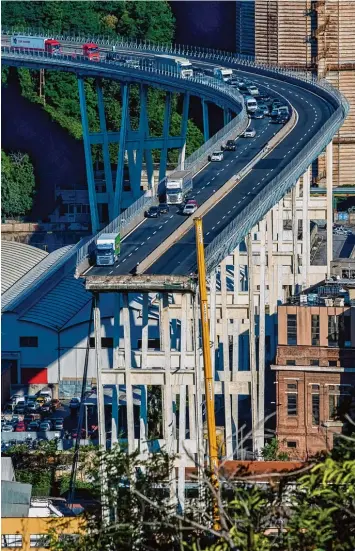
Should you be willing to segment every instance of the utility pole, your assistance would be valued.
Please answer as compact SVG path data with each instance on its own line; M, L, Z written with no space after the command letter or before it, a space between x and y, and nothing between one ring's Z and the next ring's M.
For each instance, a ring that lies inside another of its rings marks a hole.
M43 103L45 106L46 102L44 89L45 85L45 74L44 69L40 69L40 73L39 75L40 79L39 84L39 94L41 99L43 99Z
M198 272L201 318L203 354L204 366L205 396L206 403L207 425L209 455L209 459L211 474L211 482L216 493L219 489L218 479L216 471L218 467L218 454L216 436L215 414L214 401L214 384L212 372L210 345L210 337L208 311L206 278L202 220L201 218L194 218L195 225ZM214 530L220 529L219 518L218 503L216 497L213 495L213 514ZM196 366L197 370L200 367Z

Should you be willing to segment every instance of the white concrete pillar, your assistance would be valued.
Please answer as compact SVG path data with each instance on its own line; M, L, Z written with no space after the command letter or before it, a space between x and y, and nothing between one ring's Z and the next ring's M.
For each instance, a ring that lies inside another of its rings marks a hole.
M234 263L234 304L238 304L239 298L240 273L240 263L239 244L233 253Z
M258 435L257 450L260 454L260 451L264 445L264 427L265 409L264 405L265 395L265 289L266 283L265 279L266 271L266 249L265 245L266 231L266 227L265 218L259 223L260 237L260 274L259 283L260 287L259 302L259 354L258 387Z
M120 293L114 293L114 329L113 344L114 348L113 353L113 368L118 370L119 366L119 357L120 335L120 310L121 306Z
M196 394L195 399L195 416L194 420L197 455L198 476L201 481L204 470L204 450L205 446L204 437L202 411L202 404L204 400L204 396L203 392L204 386L204 382L203 371L201 361L201 352L199 338L199 294L197 290L193 300L194 331L195 343L194 341L195 359L195 370L196 377L195 390Z
M233 459L232 425L231 410L230 387L229 346L228 323L227 295L226 266L226 258L220 263L221 294L222 312L222 333L221 338L223 354L223 368L224 390L223 395L224 399L225 419L225 430L226 458Z
M233 458L237 458L237 454L239 442L238 434L239 426L239 417L238 398L238 394L233 393L231 396L231 410L232 422L233 444ZM239 356L239 343L240 323L240 319L233 319L233 353L232 376L232 380L235 384L238 380Z
M112 445L118 444L119 432L119 385L113 385L112 388L112 424L111 431L112 429L111 439Z
M278 205L278 226L277 231L278 247L278 251L282 251L283 247L282 248L283 240L283 200L282 198Z
M291 193L291 210L292 232L292 260L293 288L293 293L295 294L297 290L298 280L298 229L297 206L297 185L292 188Z
M257 426L258 422L257 409L257 381L256 358L255 327L255 308L254 285L254 272L253 265L252 242L252 234L249 232L247 239L248 267L248 281L249 303L249 321L250 325L249 332L249 353L251 377L251 398L252 420L252 431L253 451L257 452Z
M269 302L270 314L275 313L274 292L274 284L275 284L273 276L273 265L274 261L273 254L273 243L272 220L272 212L271 210L266 214L267 234L267 249L268 271L269 298Z
M149 321L149 293L143 293L142 317L142 338L141 361L141 367L145 370L148 366L148 343Z
M131 380L131 360L132 356L131 335L130 326L129 303L129 298L128 293L123 293L123 316L124 338L125 379L126 397L127 426L128 446L128 453L133 453L135 449L134 426L133 392Z
M188 296L186 292L181 295L181 311L180 334L180 369L186 369L186 362L187 340L187 326L188 304Z
M210 277L210 331L211 353L211 362L212 368L213 380L215 380L215 367L216 345L216 321L217 323L216 316L216 271L213 271Z
M303 200L302 207L303 205L302 220L302 264L303 286L305 289L309 287L310 254L310 228L309 209L310 187L310 166L306 171L303 176Z
M333 146L332 141L326 146L326 190L327 212L327 276L330 277L330 264L333 258Z
M180 461L183 461L185 464L186 453L184 449L184 441L186 437L186 385L180 385L180 390L179 397L180 395L179 408L179 449ZM178 470L178 497L179 505L182 511L184 511L185 505L185 466L180 466Z

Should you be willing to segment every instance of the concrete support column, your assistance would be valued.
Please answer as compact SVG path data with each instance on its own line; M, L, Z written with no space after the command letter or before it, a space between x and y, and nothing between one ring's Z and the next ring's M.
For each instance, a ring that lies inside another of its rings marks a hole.
M221 338L223 354L223 368L224 390L223 394L224 398L225 420L225 433L226 455L227 459L233 459L232 425L231 412L230 387L230 369L229 365L230 361L229 354L228 318L227 301L226 259L224 259L220 265L221 294L222 308L222 333Z
M161 151L160 163L159 172L159 183L165 177L166 173L168 146L169 133L171 113L171 99L172 95L171 92L167 92L165 102L164 120L163 127L163 147Z
M234 300L234 304L238 304L239 300L239 296L240 274L240 260L239 249L239 245L238 245L233 254L234 262L234 296L233 294Z
M186 453L184 449L184 441L186 437L186 385L180 385L180 390L179 397L180 395L179 410L179 454L181 458L181 461L185 462ZM185 466L180 466L178 470L178 501L181 512L183 512L185 508Z
M257 410L258 412L257 403L257 379L256 360L255 311L254 282L252 244L252 235L250 232L247 237L248 270L248 281L249 303L249 320L250 324L249 335L249 353L251 377L251 392L252 426L252 432L253 452L257 453L257 429L258 419Z
M239 434L238 435L239 427L239 421L238 394L233 393L231 396L231 410L233 442L233 459L238 458ZM232 375L232 380L235 384L238 380L239 356L239 344L240 322L238 319L233 319L233 352Z
M183 140L183 145L181 149L180 156L180 170L184 170L185 166L186 148L186 138L187 134L188 122L189 109L190 95L187 91L184 95L182 114L181 133Z
M205 402L204 393L204 380L201 362L201 352L199 335L200 331L199 316L199 292L197 291L193 299L194 334L195 366L195 374L196 378L195 391L196 392L195 403L196 408L195 413L196 430L195 432L197 455L198 476L200 483L202 480L204 469L205 446L203 421L202 412L202 407Z
M141 368L145 370L148 366L148 342L149 320L149 293L143 293L142 319L142 333Z
M149 453L148 444L148 416L147 393L147 385L140 385L140 394L141 398L140 411L140 443L139 445L140 449L140 453L147 458Z
M78 78L79 99L83 133L83 141L85 158L87 182L88 182L88 189L90 209L92 232L94 235L99 231L100 227L97 204L95 184L91 147L89 127L87 112L86 100L84 82L84 78Z
M206 100L202 100L203 123L204 139L206 143L209 139L210 135L209 130L209 121L208 108L208 104Z
M216 321L217 323L216 316L216 273L217 272L213 271L210 277L210 331L211 353L211 361L213 377L213 380L215 380L215 367L216 345Z
M113 385L112 388L112 428L111 441L112 445L118 444L119 434L119 385Z
M141 85L140 94L140 128L145 139L149 137L149 127L147 105L147 91L148 87L145 85ZM152 154L152 150L145 149L144 154L146 165L148 183L149 189L155 191L153 190L154 184L154 170Z
M123 183L124 164L127 127L129 115L129 88L127 84L122 85L122 98L121 121L118 156L115 188L114 217L118 217L121 212L121 207Z
M282 248L283 242L283 200L282 198L278 205L278 226L277 230L278 238L278 251L282 251L283 247Z
M231 112L228 108L224 108L223 110L224 126L226 126L231 120Z
M96 87L98 103L98 109L100 125L100 129L103 136L103 147L102 145L103 155L104 169L106 189L108 197L108 206L109 220L111 221L114 217L113 207L114 203L112 174L110 157L109 148L109 143L105 115L104 103L102 89L100 82L97 79L96 83Z
M128 449L128 453L133 453L135 448L134 431L134 421L133 398L133 392L131 380L131 362L132 352L130 328L129 301L128 293L123 293L123 316L124 338L125 378L126 401L127 421Z
M119 366L119 356L120 334L120 317L121 301L121 297L120 293L115 293L114 298L114 329L113 344L114 348L113 353L113 368L118 370Z
M266 267L266 244L265 240L266 236L266 227L265 218L259 223L260 239L260 273L259 284L260 288L259 301L259 367L258 376L258 435L257 450L260 454L261 449L264 445L264 429L265 407L265 307Z
M302 266L303 284L303 288L309 288L309 278L310 256L310 231L309 208L310 186L310 168L308 168L303 176L303 206L302 219L303 217L302 226Z
M188 297L185 292L181 297L181 316L180 347L180 369L186 369L186 364L185 366L186 361L187 341L187 312L188 314L187 301ZM185 398L185 404L186 402L186 396Z
M327 276L330 277L330 264L333 258L333 146L332 141L326 146L326 189L327 211Z
M292 292L295 293L297 292L298 278L298 229L297 206L297 185L292 188L291 193L291 210L292 232L292 262L293 286Z

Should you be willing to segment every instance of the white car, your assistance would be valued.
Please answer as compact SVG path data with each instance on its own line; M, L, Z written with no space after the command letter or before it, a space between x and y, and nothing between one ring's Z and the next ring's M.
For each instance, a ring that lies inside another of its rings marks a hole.
M193 203L187 203L184 208L183 210L183 214L188 215L190 215L194 213L197 209L197 205Z
M259 95L259 91L257 87L253 85L249 85L248 88L248 92L249 90L250 95L255 96Z
M223 151L216 151L218 152L213 152L210 158L211 161L216 161L218 162L223 161L224 156Z
M252 138L255 137L256 133L255 129L253 128L249 128L245 130L243 134L243 137L247 138L248 137Z

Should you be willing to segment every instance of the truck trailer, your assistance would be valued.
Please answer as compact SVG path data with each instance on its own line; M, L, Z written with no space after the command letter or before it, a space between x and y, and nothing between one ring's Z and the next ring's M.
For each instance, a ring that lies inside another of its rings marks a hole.
M193 67L191 63L188 59L169 55L156 55L155 58L157 65L165 70L169 70L175 72L179 75L184 78L193 77Z
M167 204L172 205L181 205L184 201L187 194L192 188L193 182L191 172L187 171L175 171L174 173L166 178L165 186L166 190L166 200Z
M100 235L97 239L96 246L96 266L113 266L118 259L120 252L120 233L105 233Z
M46 52L52 54L61 54L61 45L59 41L49 38L45 37L23 36L15 35L11 36L10 43L11 48L16 49L37 51Z
M232 69L220 67L218 67L214 69L214 77L218 79L219 80L226 82L227 81L233 77L233 73Z

